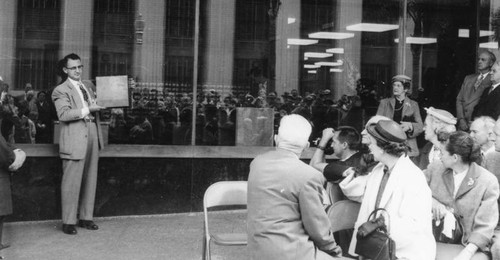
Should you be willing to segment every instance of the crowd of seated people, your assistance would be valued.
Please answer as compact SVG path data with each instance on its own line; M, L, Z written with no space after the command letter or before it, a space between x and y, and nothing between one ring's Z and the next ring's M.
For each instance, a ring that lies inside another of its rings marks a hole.
M455 118L445 110L430 108L426 121L427 138L436 149L433 162L428 160L424 170L420 169L409 156L408 135L398 123L386 117L377 115L369 120L360 136L354 128L345 126L323 129L321 140L310 162L311 166L323 174L324 187L334 184L340 190L340 194L332 197L331 188L325 195L325 190L316 190L315 194L325 204L348 200L360 203L357 219L352 229L334 233L335 242L341 247L343 256L357 258L358 237L366 230L365 224L371 212L378 208L385 208L387 215L379 214L374 222L390 230L390 236L395 243L395 251L396 259L499 259L497 238L495 234L499 218L498 202L500 191L497 177L490 171L482 159L491 158L500 158L500 119L493 128L488 118L480 118L473 121L470 133L454 130L453 122L457 123ZM262 225L259 230L249 230L249 238L259 243L259 237L273 225L258 223L259 213L253 212L252 226ZM481 150L482 130L486 131L490 137L488 149L497 149L486 153ZM326 206L317 210L328 211L334 208ZM333 157L327 160L324 153L331 153ZM272 223L284 223L275 217ZM321 244L315 244L317 250L321 250ZM330 219L331 223L342 219ZM351 218L356 216L348 215L343 218ZM258 193L250 196L264 196ZM290 230L281 225L282 230ZM281 186L277 182L277 191ZM310 237L314 243L316 238Z

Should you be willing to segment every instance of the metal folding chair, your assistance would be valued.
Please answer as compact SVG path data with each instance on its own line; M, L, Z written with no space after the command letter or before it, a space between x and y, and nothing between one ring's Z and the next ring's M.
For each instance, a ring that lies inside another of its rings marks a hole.
M212 239L216 244L226 246L245 246L247 243L247 233L210 233L208 218L208 209L217 206L247 206L247 181L222 181L213 184L207 189L204 195L203 205L204 209L204 236L203 255L203 259L211 259L210 244Z

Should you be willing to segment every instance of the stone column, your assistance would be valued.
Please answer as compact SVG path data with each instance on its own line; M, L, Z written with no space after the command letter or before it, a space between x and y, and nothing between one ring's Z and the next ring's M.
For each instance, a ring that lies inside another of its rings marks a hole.
M204 84L209 85L214 85L231 86L233 77L234 49L235 22L236 4L236 0L209 0L207 6L208 6L207 23L207 29L206 38L207 48L204 54L206 63L201 72L205 80ZM218 91L230 91L226 87Z
M144 21L144 31L142 45L134 41L133 68L132 66L133 76L137 78L139 82L159 83L163 83L164 79L164 70L165 42L164 38L165 34L165 1L161 0L138 0L136 8L136 20L139 14L141 14Z
M82 79L90 79L91 73L92 44L93 30L93 5L94 1L68 0L61 0L62 8L62 18L61 43L60 56L61 58L70 53L75 53L80 56L82 63L84 67Z
M357 79L359 80L361 68L360 69L361 61L361 32L353 32L349 32L355 34L354 38L350 38L342 40L338 40L338 46L337 47L344 48L344 62L343 66L337 68L343 69L342 73L330 73L334 80L333 92L335 100L339 99L343 94L352 95L356 94L355 88ZM337 2L336 13L337 17L335 29L336 32L346 32L346 26L359 23L362 21L362 0L339 0Z
M12 86L14 82L15 72L16 50L16 34L17 12L17 0L4 0L0 2L0 36L0 51L1 49L0 58L0 75L6 83Z
M300 38L301 0L288 0L282 2L276 21L276 65L275 69L276 73L276 81L275 86L276 92L280 95L285 92L289 92L293 89L299 89L300 69L299 45L287 45L287 38ZM295 18L295 22L288 24L289 18L291 18L290 23Z

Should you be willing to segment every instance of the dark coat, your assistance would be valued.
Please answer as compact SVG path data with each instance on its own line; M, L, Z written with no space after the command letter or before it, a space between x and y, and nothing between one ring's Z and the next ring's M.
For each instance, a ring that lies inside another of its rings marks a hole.
M15 160L14 148L9 144L6 141L1 135L0 137L0 216L12 214L12 204L11 189L10 174L8 168Z
M489 94L491 87L486 88L483 93L477 105L476 106L472 115L472 119L481 116L489 116L496 120L497 120L500 114L500 86L498 86Z

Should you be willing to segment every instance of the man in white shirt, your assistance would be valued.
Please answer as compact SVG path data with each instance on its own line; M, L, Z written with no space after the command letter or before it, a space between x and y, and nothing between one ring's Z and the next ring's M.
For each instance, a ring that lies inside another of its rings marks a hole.
M489 51L484 51L479 54L477 67L478 69L478 73L467 75L464 80L459 93L456 99L456 109L457 113L458 127L460 130L467 131L469 128L473 118L472 115L473 111L485 89L491 85L490 76L490 71L492 66L496 60L495 55Z
M56 87L52 93L52 97L60 124L59 153L63 163L63 174L61 186L61 192L63 232L74 236L77 232L75 228L78 219L78 226L91 230L97 230L98 226L92 221L97 179L98 149L103 147L103 139L100 129L98 112L103 108L96 104L93 84L89 82L82 82L83 67L80 57L75 54L68 54L62 61L63 71L68 77L66 81Z

